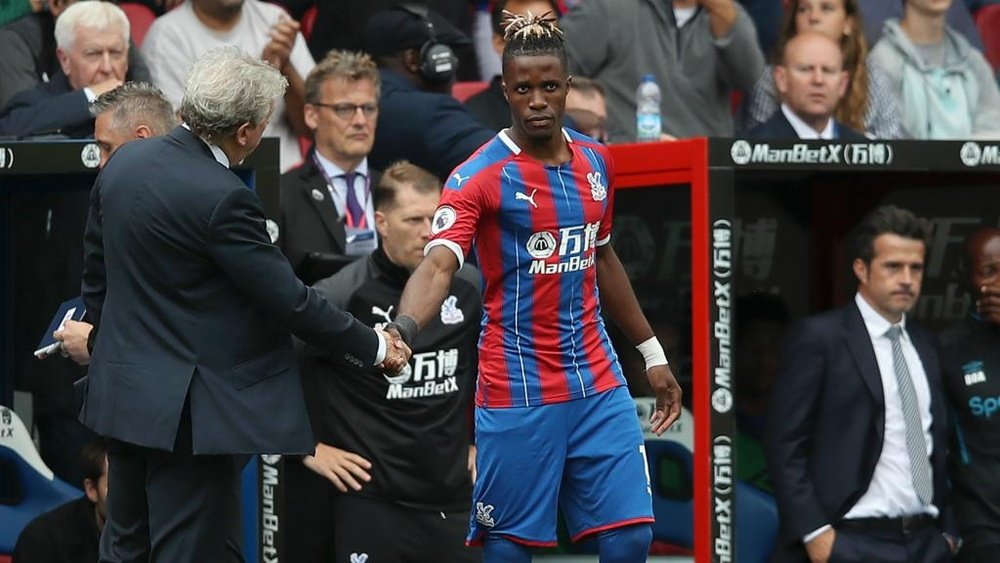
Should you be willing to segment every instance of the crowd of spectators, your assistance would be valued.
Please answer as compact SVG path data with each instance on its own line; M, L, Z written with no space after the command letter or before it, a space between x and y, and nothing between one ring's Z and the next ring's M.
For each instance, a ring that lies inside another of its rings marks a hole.
M380 240L371 188L380 184L381 171L403 160L443 181L482 144L511 123L503 77L476 64L477 55L503 52L502 13L550 13L561 29L572 77L564 124L607 144L636 140L636 90L643 76L652 73L660 89L663 138L715 137L849 139L1000 139L1000 76L987 58L972 15L998 1L910 0L789 0L783 3L751 0L675 0L666 3L635 0L429 0L423 3L278 0L150 0L142 2L158 14L139 45L125 10L104 0L17 0L0 8L0 138L95 138L102 148L102 167L117 146L134 138L163 134L174 123L160 112L164 126L135 125L100 117L116 96L101 96L139 82L178 109L190 66L205 52L219 45L236 45L280 70L289 86L274 107L264 136L279 138L282 218L273 237L306 284L322 280L350 261L374 252ZM463 102L451 94L455 82L481 81L483 90ZM489 13L489 33L473 34L475 14Z
M562 28L574 77L594 79L605 101L607 142L635 141L636 90L642 76L652 73L660 88L663 138L743 135L770 118L782 102L773 75L787 44L798 33L809 29L826 35L840 44L847 82L833 115L838 122L873 139L995 138L1000 135L1000 97L995 66L991 68L973 16L996 2L815 0L681 0L666 3L599 0L431 0L398 10L398 2L346 2L287 0L135 0L158 15L146 33L130 33L127 25L76 17L60 27L55 23L77 0L11 2L0 18L0 136L19 138L52 135L87 137L94 133L83 108L99 94L126 80L145 80L162 90L176 107L188 67L197 56L215 45L235 44L266 59L287 77L290 87L276 107L266 135L279 137L282 172L303 163L311 132L304 119L304 77L332 49L367 52L376 60L383 75L380 124L371 157L376 170L403 157L443 178L491 134L507 125L507 106L501 87L497 53L503 47L501 13L550 12ZM420 67L425 45L448 46L450 71L430 78ZM434 95L447 94L455 81L483 83L482 91L459 104ZM94 37L113 33L125 37L125 45L82 46ZM53 97L75 92L72 116L64 103L53 113ZM579 129L571 111L565 124ZM129 36L143 39L139 46Z

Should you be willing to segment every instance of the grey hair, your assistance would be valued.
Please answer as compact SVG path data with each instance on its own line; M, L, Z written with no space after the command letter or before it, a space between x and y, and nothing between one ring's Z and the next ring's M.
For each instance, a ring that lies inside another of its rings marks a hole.
M172 105L160 90L145 82L128 82L100 95L90 104L90 112L94 117L110 112L113 126L117 131L133 131L142 124L149 127L153 135L165 134L178 124Z
M246 123L259 125L267 118L276 99L283 96L288 84L287 80L279 71L260 59L252 56L235 46L230 45L212 49L203 54L192 66L187 77L179 113L181 117L194 133L212 143L218 143Z
M110 2L91 0L75 2L63 11L56 20L54 32L57 46L61 49L68 50L72 48L78 28L84 28L104 32L117 25L127 49L130 33L130 23L125 13L116 5Z

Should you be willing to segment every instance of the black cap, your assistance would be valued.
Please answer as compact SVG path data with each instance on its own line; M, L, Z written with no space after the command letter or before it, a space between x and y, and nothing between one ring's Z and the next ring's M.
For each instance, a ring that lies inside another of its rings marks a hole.
M364 32L365 51L374 56L388 55L412 48L418 48L431 38L427 24L421 16L404 8L397 6L373 15L366 24ZM427 16L433 26L436 41L453 47L471 44L468 36L435 11L419 5L418 9L426 10Z

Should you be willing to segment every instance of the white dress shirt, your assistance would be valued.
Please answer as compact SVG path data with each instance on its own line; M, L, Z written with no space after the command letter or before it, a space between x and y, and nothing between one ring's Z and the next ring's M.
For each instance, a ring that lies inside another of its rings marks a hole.
M347 189L346 180L341 176L346 172L331 161L322 156L319 152L315 151L314 153L325 174L332 182L327 185L329 194L333 201L339 216L344 217L346 213L346 201ZM359 202L364 206L367 223L367 228L375 230L374 209L371 195L370 176L366 157L353 171L356 175L353 188Z
M781 111L796 132L800 139L818 139L831 140L835 139L834 120L832 117L828 120L827 124L823 131L818 132L802 120L783 102L781 105Z
M855 298L872 341L880 373L885 405L885 427L882 451L867 491L847 513L844 518L883 517L895 517L926 513L936 518L939 510L933 504L923 505L918 498L912 482L909 457L906 445L906 431L894 368L891 342L885 334L892 325L869 305L861 295L857 294ZM930 390L923 364L906 330L904 316L900 323L902 330L900 342L916 395L923 434L929 458L934 448L931 435Z

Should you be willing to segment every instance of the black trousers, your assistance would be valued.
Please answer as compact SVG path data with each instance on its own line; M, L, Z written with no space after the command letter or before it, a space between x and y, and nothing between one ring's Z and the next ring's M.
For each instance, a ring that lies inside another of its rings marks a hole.
M995 563L1000 562L1000 544L990 544L992 545L974 546L967 545L960 550L958 558L959 563Z
M409 509L394 503L351 494L340 494L333 485L298 462L290 459L286 461L285 532L285 558L290 563L350 562L361 561L381 563L478 563L482 561L481 549L466 547L464 541L469 522L469 510L444 513Z
M240 472L248 457L233 455L191 455L190 415L185 407L174 452L157 450L109 439L108 450L109 472L106 524L100 542L100 563L168 563L197 562L242 563L240 519Z
M937 525L928 520L925 524L910 529L894 528L876 523L867 524L858 522L835 524L836 535L829 563L945 563L953 560L949 545Z

